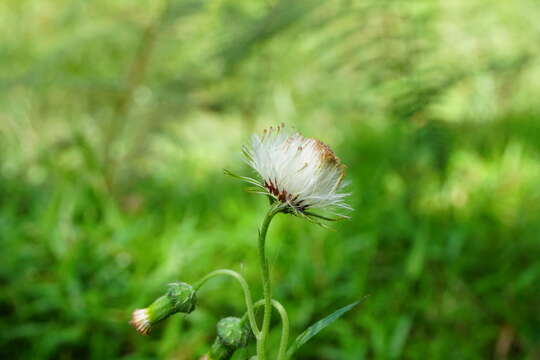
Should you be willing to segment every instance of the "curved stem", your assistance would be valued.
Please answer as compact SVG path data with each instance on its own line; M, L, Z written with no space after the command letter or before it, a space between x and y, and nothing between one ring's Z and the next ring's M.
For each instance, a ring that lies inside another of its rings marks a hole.
M288 343L289 331L289 321L287 312L280 302L276 301L277 300L272 299L272 304L279 313L281 318L282 324L282 331L278 353L277 360L285 360L286 352ZM264 299L257 301L254 305L254 309L261 305L265 303Z
M271 290L270 273L265 250L266 234L271 221L275 215L283 209L281 205L277 205L271 207L266 215L259 233L258 245L261 271L263 284L264 302L264 310L263 321L260 333L257 339L257 360L266 360L265 346L266 338L268 334L271 320L272 297Z
M194 286L196 292L201 288L203 284L211 278L216 276L223 275L231 276L237 280L241 286L244 293L245 300L249 322L253 333L258 340L260 336L260 330L259 330L255 319L253 303L250 290L248 285L242 275L235 271L227 269L220 269L212 272L208 274L198 281Z
M289 322L288 315L285 309L278 301L272 300L272 303L279 313L282 321L282 331L279 348L278 353L277 360L285 360L288 342L289 332Z

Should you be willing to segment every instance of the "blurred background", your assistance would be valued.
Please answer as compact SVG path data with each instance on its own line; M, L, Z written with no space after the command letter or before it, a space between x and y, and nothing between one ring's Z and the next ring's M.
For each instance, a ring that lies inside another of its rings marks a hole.
M214 279L202 290L198 309L189 316L176 316L159 325L149 338L140 336L128 325L131 311L161 295L167 283L180 280L193 283L212 269L227 267L244 273L257 299L261 296L256 249L256 232L268 204L264 198L244 193L245 185L223 175L224 167L240 174L251 174L239 152L252 133L282 122L331 145L348 166L353 220L333 225L333 232L291 216L278 216L269 233L269 251L276 296L290 311L293 338L309 324L368 293L368 301L320 333L297 354L300 359L540 359L540 5L537 0L490 1L304 0L167 0L159 1L3 0L0 4L0 358L9 359L195 359L209 349L219 318L244 313L241 290L228 279ZM276 316L271 342L278 343L279 327Z

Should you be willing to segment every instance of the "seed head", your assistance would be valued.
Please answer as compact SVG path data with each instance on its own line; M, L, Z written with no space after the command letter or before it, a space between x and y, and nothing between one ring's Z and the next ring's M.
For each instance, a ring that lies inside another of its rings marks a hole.
M256 186L257 192L268 195L272 202L279 202L286 205L286 212L291 212L298 215L315 215L309 211L315 209L328 210L339 217L347 217L339 213L339 210L351 210L350 206L343 201L349 194L341 192L344 186L345 167L329 146L317 139L307 138L296 132L290 133L284 129L284 124L264 130L263 135L253 135L251 145L243 147L243 152L247 162L258 174L259 179L244 177L242 179Z

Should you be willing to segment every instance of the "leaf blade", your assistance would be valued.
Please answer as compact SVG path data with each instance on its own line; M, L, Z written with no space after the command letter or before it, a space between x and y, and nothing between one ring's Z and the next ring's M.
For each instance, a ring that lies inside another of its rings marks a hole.
M318 321L309 327L296 338L289 348L286 355L286 359L290 359L291 357L299 348L316 335L322 330L343 315L364 301L368 297L365 296L359 300L354 302L339 309L322 319Z

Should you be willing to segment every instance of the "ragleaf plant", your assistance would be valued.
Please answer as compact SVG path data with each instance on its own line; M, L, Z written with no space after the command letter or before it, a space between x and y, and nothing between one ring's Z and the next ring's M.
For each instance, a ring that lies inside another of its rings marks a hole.
M266 253L266 238L269 227L274 217L279 214L292 214L324 226L324 221L335 221L348 218L343 212L353 210L344 200L350 194L343 192L344 185L345 167L330 148L319 140L303 137L300 133L286 131L283 124L276 127L271 127L263 132L262 136L253 135L251 146L243 146L243 153L246 161L257 174L256 178L235 175L228 171L225 172L252 185L251 191L267 196L270 204L258 234L258 250L263 292L263 299L253 303L250 288L241 274L232 270L222 269L211 272L192 286L185 283L170 284L167 293L158 299L147 308L134 310L131 323L141 334L148 335L154 324L178 312L189 313L195 309L198 290L211 278L223 275L233 277L243 289L246 311L242 318L228 317L221 319L217 326L217 336L210 350L202 359L209 360L229 360L237 349L247 346L250 341L254 340L256 345L256 355L252 359L267 360L267 344L273 307L279 313L281 320L281 337L276 356L277 360L291 359L297 349L303 345L325 327L353 308L362 301L357 301L338 310L307 328L288 348L289 320L285 308L276 300L272 298L272 288L270 278L270 268ZM263 307L262 323L258 323L255 313L257 307Z

